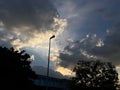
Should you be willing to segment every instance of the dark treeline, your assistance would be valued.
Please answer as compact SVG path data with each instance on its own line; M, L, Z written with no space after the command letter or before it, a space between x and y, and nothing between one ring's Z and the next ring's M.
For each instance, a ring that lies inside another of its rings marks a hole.
M12 48L9 49L5 47L1 47L0 45L0 84L0 89L4 89L3 90L10 88L9 89L15 90L22 90L27 89L34 90L42 90L41 87L38 88L34 83L33 81L38 78L34 71L32 71L32 69L30 65L31 63L30 59L30 55L24 52L26 51L22 50L24 51L17 51ZM70 90L117 90L118 86L119 88L119 82L118 84L119 79L118 78L118 74L115 67L112 63L108 62L93 61L89 61L81 60L76 65L73 71L74 71L76 75L69 80L68 81L68 86Z
M33 72L30 66L31 61L28 59L30 59L30 55L24 52L26 51L22 50L24 51L16 51L12 48L9 49L5 47L0 47L0 84L1 82L0 87L1 88L4 90L6 89L10 89L14 90L13 89L17 90L22 89L20 90L25 89L33 89L35 90L35 85L33 83L33 78L34 80L37 76L34 71Z
M69 85L71 89L72 90L117 90L119 87L119 83L118 74L115 67L112 63L108 62L92 61L87 61L81 60L83 61L79 61L75 67L73 71L75 72L76 76L72 78L71 79Z

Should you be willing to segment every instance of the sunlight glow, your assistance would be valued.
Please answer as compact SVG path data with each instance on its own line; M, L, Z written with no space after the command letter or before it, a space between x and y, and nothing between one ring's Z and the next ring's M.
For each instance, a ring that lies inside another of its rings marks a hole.
M56 70L57 71L61 73L65 76L74 76L76 74L74 73L70 70L70 69L62 67L59 66Z
M12 40L12 44L14 47L19 49L20 48L28 47L32 47L36 48L36 46L41 44L48 43L49 39L50 36L55 35L56 37L61 34L64 30L67 24L67 23L66 19L62 19L54 18L54 24L50 27L53 27L54 30L43 30L46 28L42 28L39 30L31 30L34 32L30 32L31 29L33 29L32 27L24 26L18 27L14 27L13 30L15 33L17 37L13 42ZM23 31L26 31L26 33L23 33ZM46 32L41 32L44 31Z

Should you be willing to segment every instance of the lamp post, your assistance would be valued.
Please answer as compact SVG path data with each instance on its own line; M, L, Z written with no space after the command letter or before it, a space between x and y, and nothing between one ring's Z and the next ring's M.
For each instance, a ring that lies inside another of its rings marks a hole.
M47 77L49 77L49 67L50 57L50 53L51 41L52 38L55 38L55 35L54 35L50 37L49 40L49 48L48 55L48 59L47 72Z

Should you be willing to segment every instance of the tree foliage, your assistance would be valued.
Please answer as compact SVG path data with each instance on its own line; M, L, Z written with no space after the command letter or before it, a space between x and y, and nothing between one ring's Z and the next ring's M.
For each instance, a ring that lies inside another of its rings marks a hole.
M113 63L108 62L92 61L79 61L75 67L73 71L75 72L76 76L71 79L70 85L73 90L78 90L82 88L83 89L84 87L84 89L88 88L86 89L91 89L92 87L92 90L94 89L95 90L116 90L118 86L118 74L114 65L111 64Z
M28 59L30 59L30 55L24 52L26 51L22 50L24 51L15 51L13 48L9 49L5 47L0 47L0 80L1 84L0 86L2 86L4 88L18 89L23 88L21 89L26 88L30 88L31 86L31 89L34 85L33 86L33 82L32 80L36 78L36 75L34 71L33 72L30 66L31 61Z

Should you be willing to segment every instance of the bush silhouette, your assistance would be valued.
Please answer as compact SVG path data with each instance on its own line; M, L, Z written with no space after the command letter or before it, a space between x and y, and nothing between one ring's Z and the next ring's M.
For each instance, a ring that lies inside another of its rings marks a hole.
M116 70L114 65L111 64L113 63L108 62L92 61L79 61L75 67L73 71L75 72L76 76L71 79L70 82L70 88L73 90L81 90L79 89L83 90L85 89L90 90L88 89L93 90L116 90L118 87L118 74Z
M35 79L37 77L34 71L33 72L30 66L31 61L28 59L30 59L30 55L24 52L26 51L22 50L24 51L16 51L12 48L9 49L5 47L0 47L0 81L1 85L0 83L0 88L7 89L5 88L14 89L23 89L34 88L33 79Z

